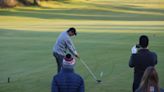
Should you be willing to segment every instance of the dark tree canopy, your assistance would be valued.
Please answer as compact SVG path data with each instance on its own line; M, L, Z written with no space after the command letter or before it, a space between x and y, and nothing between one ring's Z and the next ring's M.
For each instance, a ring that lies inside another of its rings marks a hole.
M17 0L0 0L0 7L15 7L17 4Z
M21 5L25 5L25 6L39 6L39 2L40 2L40 0L0 0L0 7L3 7L3 8L15 7L16 5L20 5L21 4ZM47 1L47 0L44 0L44 1ZM42 0L43 1L43 0Z
M63 2L67 2L71 0L0 0L0 7L8 8L9 7L15 7L17 5L32 6L41 6L39 5L40 1L54 1Z

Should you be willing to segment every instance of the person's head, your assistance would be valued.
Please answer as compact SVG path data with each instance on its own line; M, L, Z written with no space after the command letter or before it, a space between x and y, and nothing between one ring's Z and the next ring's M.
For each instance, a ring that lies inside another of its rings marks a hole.
M157 72L154 67L148 67L145 71L143 76L142 79L140 86L140 87L143 91L144 92L151 92L152 88L151 90L151 87L155 87L156 90L157 88L157 92L161 92L158 90L160 89L159 86L159 80Z
M147 36L145 35L141 35L139 39L139 45L143 48L147 48L148 44L149 44L149 40Z
M76 30L76 29L72 27L68 29L67 32L69 36L74 36L75 35L76 36L77 35Z
M76 62L75 59L70 55L72 54L68 54L64 57L63 62L63 68L69 68L73 69L74 66Z

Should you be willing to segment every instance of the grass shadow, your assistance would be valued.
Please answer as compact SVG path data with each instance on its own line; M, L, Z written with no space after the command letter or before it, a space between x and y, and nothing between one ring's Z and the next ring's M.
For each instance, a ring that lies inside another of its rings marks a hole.
M83 5L90 6L87 8L63 8L65 9L57 8L59 9L51 8L46 8L42 7L38 9L38 7L26 8L16 8L12 10L1 10L0 13L1 16L6 16L25 17L31 18L46 19L53 19L74 20L96 20L111 21L109 20L122 21L163 21L164 19L164 10L162 9L151 9L140 7L139 7L132 5L122 5L120 6L111 4L110 5L108 1L106 4L90 3L83 3L78 5ZM68 0L63 0L63 2L66 2Z
M56 19L73 20L120 20L137 21L141 21L139 20L146 21L163 21L164 19L164 17L161 15L145 14L138 14L128 13L116 11L101 10L91 9L56 9L40 10L16 9L15 11L5 10L0 12L0 15L3 16L8 16L25 17L33 18L46 19Z

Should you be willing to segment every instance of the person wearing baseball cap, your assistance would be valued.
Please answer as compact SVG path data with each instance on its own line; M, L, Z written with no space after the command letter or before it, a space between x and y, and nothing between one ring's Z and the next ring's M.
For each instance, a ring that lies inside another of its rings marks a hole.
M155 66L157 63L157 54L155 52L151 52L148 48L149 42L148 36L144 35L141 35L139 39L139 43L136 47L136 45L132 47L131 52L132 52L129 62L129 67L134 68L134 75L133 86L132 90L133 88L133 92L136 92L134 91L138 88L141 81L143 75L146 68L150 66Z
M56 59L57 65L58 69L57 67L58 73L59 73L61 69L64 56L67 54L65 53L70 53L76 57L79 58L79 54L77 52L73 43L71 39L72 36L76 36L77 34L76 29L72 27L67 30L61 33L57 39L56 42L53 47L53 55Z
M74 67L76 62L74 58L72 58L70 54L68 54L64 57L61 71L56 75L54 76L52 81L51 92L84 92L84 82L82 77L74 72Z

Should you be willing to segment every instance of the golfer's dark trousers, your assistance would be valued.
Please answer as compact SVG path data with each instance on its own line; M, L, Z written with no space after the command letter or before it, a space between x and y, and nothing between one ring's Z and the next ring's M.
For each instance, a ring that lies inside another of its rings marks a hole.
M58 73L59 73L62 67L62 64L64 56L61 55L55 52L54 51L53 55L56 59L57 65L57 69Z

